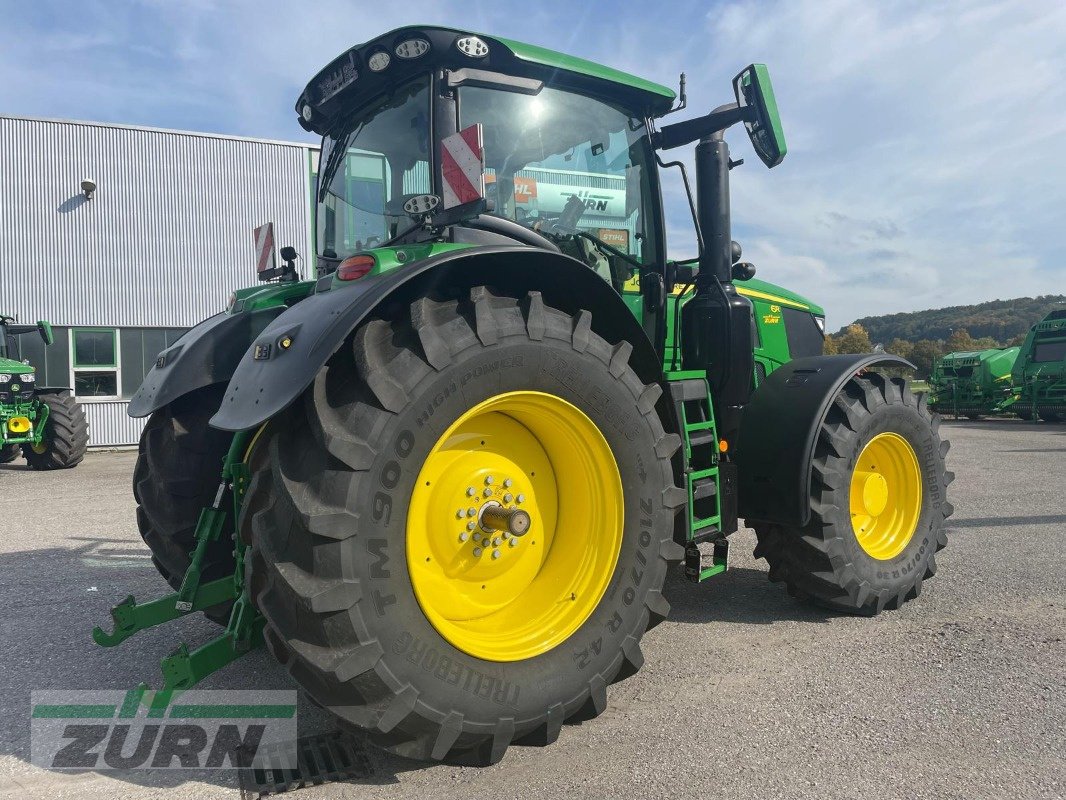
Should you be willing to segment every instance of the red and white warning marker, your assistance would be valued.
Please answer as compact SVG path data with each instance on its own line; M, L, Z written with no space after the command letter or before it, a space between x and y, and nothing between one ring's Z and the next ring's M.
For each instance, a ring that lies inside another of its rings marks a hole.
M261 274L276 267L276 260L273 222L268 222L254 229L253 234L255 243L256 263L256 272Z
M443 208L447 209L484 198L486 194L482 124L477 123L441 140L441 157L443 184Z

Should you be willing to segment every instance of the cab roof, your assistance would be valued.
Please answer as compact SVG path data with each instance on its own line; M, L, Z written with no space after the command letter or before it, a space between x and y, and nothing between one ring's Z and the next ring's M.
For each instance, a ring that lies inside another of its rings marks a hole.
M450 28L414 25L399 28L352 47L333 60L310 81L297 100L296 107L301 127L324 134L340 115L408 80L433 69L480 71L536 80L555 87L574 90L618 103L637 115L658 116L670 109L677 95L670 88L597 63L526 43Z

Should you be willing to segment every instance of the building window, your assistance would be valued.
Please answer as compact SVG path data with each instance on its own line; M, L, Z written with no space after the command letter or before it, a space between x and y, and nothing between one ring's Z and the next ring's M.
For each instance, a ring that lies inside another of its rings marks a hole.
M70 345L71 349L72 381L75 395L80 398L118 399L119 395L120 377L120 364L116 330L112 329L96 329L76 328L71 331Z

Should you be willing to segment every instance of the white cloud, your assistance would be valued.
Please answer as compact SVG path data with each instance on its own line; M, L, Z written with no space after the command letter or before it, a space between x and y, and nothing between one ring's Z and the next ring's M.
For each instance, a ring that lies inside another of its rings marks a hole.
M762 256L762 275L788 284L825 304L834 327L862 315L1064 290L1066 268L1048 261L1061 256L1065 242L1061 221L1066 193L1058 179L1066 167L1066 156L1056 140L1066 131L1066 48L1066 7L1051 3L891 4L809 0L775 5L732 3L725 14L708 14L708 38L721 43L705 66L707 74L726 75L747 61L764 60L770 65L792 150L782 166L768 173L755 163L734 174L734 221ZM793 266L812 258L828 267L808 276Z

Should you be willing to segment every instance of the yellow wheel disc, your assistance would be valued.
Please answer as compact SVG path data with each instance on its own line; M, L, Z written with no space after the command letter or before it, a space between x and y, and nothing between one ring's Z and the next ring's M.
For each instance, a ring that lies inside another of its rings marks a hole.
M602 433L582 411L559 397L540 392L520 391L497 395L469 409L441 436L427 457L416 482L407 517L406 552L413 589L423 612L439 633L456 648L478 658L499 662L530 659L564 642L587 620L601 601L617 565L623 532L623 491L617 463ZM516 536L500 519L521 517L528 529Z
M30 446L33 452L40 455L46 453L49 447L43 442L39 444L34 444Z
M914 535L922 507L922 486L920 469L917 457L910 443L899 434L887 432L874 436L865 446L859 456L850 482L850 508L852 528L861 547L870 556L879 560L889 560L903 551Z

